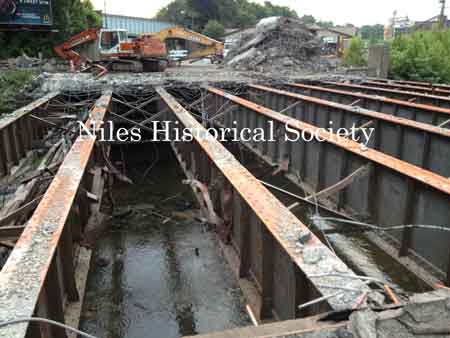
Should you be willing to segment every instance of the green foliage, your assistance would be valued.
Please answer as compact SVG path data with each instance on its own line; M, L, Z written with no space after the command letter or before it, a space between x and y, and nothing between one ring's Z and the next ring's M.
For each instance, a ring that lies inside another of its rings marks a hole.
M201 32L212 19L222 24L226 28L246 28L255 25L260 19L272 16L279 16L298 17L296 12L285 6L280 6L274 5L269 1L265 1L264 5L246 0L173 0L170 4L159 11L157 15L158 19L175 23Z
M28 83L33 78L34 74L33 72L24 70L10 70L0 74L0 115L4 113L9 113L13 111L16 107L13 106L14 99L18 93L22 90L26 83Z
M384 37L384 26L380 24L375 24L377 25L366 25L362 26L360 30L361 34L361 38L364 40L369 40L371 44L383 41Z
M401 36L396 38L392 43L391 50L391 76L396 79L412 80L417 81L441 82L450 83L450 30L445 31L420 31L408 36Z
M331 21L321 21L317 22L318 25L324 28L331 28L335 26L333 22Z
M64 29L70 31L70 37L88 28L97 27L101 27L102 23L102 18L96 13L92 4L89 0L82 1L78 0L72 1L72 6L70 12L70 17L71 25L64 27Z
M8 46L8 48L0 49L0 58L16 57L25 53L30 56L37 56L37 52L43 52L44 56L48 56L53 55L53 46L65 41L70 37L88 28L101 27L101 17L96 13L90 0L58 0L53 2L54 29L59 31L55 33L51 32L0 32L0 45Z
M354 38L351 40L350 47L344 51L343 64L347 66L363 66L367 64L367 62L364 56L365 55L364 46L362 40L359 38Z
M203 34L207 36L215 39L219 39L223 37L225 34L225 29L223 25L219 22L216 20L210 20L206 25L203 31Z
M307 24L312 24L316 23L316 20L314 16L310 15L303 15L301 18L302 21Z
M189 6L187 0L177 0L179 1L174 1L159 11L157 17L159 19L168 21L173 22L185 27L189 27L195 30L199 27L196 24L200 15L199 13Z

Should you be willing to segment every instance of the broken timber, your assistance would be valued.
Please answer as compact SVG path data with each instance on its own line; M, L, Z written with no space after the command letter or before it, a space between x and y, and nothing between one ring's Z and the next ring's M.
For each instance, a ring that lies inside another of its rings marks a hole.
M30 115L41 107L47 104L52 100L58 97L59 92L53 92L8 115L5 116L0 119L0 178L9 175L13 167L19 164L22 159L26 157L28 151L32 149L34 141L39 140L43 135L46 129L41 125L33 123Z
M27 224L0 274L0 284L2 288L0 294L0 322L21 318L27 318L37 316L51 319L64 323L64 299L77 302L79 298L74 273L73 240L77 237L88 220L89 212L83 212L84 207L87 203L85 193L81 199L76 197L82 185L90 180L85 180L90 163L93 158L96 139L86 136L79 136L75 142L33 215ZM23 323L17 325L0 328L0 336L11 338L24 338L28 334L34 337L40 337L41 333L47 338L63 338L67 337L64 329L46 324L33 324ZM105 92L91 111L91 118L87 124L94 120L98 122L104 120L111 98L111 92Z

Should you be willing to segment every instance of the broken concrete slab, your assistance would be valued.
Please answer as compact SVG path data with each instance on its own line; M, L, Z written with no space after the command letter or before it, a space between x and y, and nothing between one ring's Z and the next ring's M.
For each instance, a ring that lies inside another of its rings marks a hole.
M316 70L320 63L320 41L317 37L314 31L310 29L300 21L292 18L276 17L261 20L253 31L242 35L236 47L230 51L225 62L229 66L239 70L253 70L261 72L272 71L284 72L289 71L294 67L299 71L312 70Z

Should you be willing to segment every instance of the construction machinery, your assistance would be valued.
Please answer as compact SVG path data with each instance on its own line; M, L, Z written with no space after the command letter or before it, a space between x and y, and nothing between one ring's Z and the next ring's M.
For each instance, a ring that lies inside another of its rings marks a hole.
M224 56L224 43L211 38L199 33L190 30L183 27L171 27L154 34L144 34L141 38L156 38L165 43L168 50L185 50L189 51L175 60L179 62L189 60L196 60L205 58L209 58L212 63L218 63L222 61ZM184 43L184 47L180 45Z
M74 36L64 43L54 48L57 54L62 58L71 62L74 68L84 70L94 67L100 70L99 75L103 75L109 70L117 71L150 72L164 71L168 64L168 48L173 51L182 49L188 51L175 58L177 62L207 58L213 63L222 62L224 50L223 43L196 32L180 27L174 27L152 34L144 34L135 39L129 39L126 29L89 29ZM179 48L182 44L186 48Z
M134 39L129 39L126 29L88 29L74 36L64 43L54 48L57 54L62 58L69 61L75 68L84 70L91 67L96 67L100 69L100 75L105 74L108 70L130 72L151 72L164 71L168 63L166 46L159 38L147 35Z

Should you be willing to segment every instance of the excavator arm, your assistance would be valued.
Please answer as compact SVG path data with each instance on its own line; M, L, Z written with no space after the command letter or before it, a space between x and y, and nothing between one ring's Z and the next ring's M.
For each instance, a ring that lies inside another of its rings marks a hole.
M194 42L202 46L202 48L192 51L186 56L181 60L189 60L202 58L210 56L214 56L214 57L223 55L224 47L223 43L214 39L208 37L204 35L187 29L182 27L173 27L161 31L158 33L151 35L154 37L158 37L163 43L168 39L179 39Z
M94 42L98 40L100 29L88 29L72 37L66 42L58 46L54 47L55 52L62 58L65 60L72 61L77 68L83 61L90 61L77 53L74 49L82 45Z

